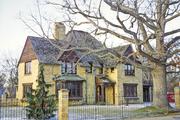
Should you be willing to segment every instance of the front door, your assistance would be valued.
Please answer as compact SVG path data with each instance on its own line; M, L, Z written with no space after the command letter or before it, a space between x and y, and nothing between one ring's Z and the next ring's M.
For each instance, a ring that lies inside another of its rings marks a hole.
M104 86L100 85L99 84L96 88L96 101L97 103L101 102L105 102L105 94L104 90L105 90Z
M150 89L149 91L150 87L148 86L144 86L143 89L143 101L146 102L150 102Z

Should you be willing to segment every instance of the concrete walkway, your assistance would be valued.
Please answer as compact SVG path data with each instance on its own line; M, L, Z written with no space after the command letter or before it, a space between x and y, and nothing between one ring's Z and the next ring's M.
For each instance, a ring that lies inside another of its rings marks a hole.
M133 120L180 120L180 115L174 115L170 116L158 117L144 118L143 118L139 119L141 118L137 119L130 119Z

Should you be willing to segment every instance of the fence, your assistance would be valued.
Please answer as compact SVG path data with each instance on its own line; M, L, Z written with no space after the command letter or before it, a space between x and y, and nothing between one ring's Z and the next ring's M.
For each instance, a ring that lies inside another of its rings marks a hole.
M158 98L162 98L167 97L167 98L169 101L170 106L162 106L162 108L156 107L157 106L152 106L152 103L150 102L145 102L143 103L137 100L139 98L131 98L127 99L127 97L118 96L114 96L120 98L120 102L121 101L119 105L109 104L111 100L108 101L108 99L100 99L101 101L97 102L95 97L90 97L90 96L85 98L70 100L69 105L69 120L133 120L134 118L138 119L139 118L153 117L158 116L162 116L166 115L170 112L178 111L178 109L174 102L174 96L180 96L179 92L177 95L177 93L174 95L175 94L168 95L170 94L163 95L165 94L158 94Z
M26 116L25 103L22 102L16 99L0 99L0 120L13 120L11 119L15 120L19 120L26 119Z
M10 98L12 99L8 98L6 99L0 99L0 120L29 120L27 116L27 110L26 112L27 106L26 108L27 104L25 101L23 101L16 99ZM49 120L57 120L57 116L54 117ZM57 115L57 112L54 113Z
M125 120L132 119L134 116L139 117L140 117L138 110L137 112L134 112L140 108L143 108L151 105L151 103L137 104L127 104L127 102L123 96L122 99L122 103L119 105L108 104L108 102L94 102L87 103L87 99L90 101L94 101L94 97L88 97L90 98L85 98L80 100L76 100L72 101L72 99L69 103L69 120ZM143 116L145 116L149 113L142 113L146 115Z
M122 96L122 104L118 105L108 104L108 102L95 102L94 97L89 97L88 100L93 102L91 102L87 103L87 98L78 99L74 100L69 100L68 115L69 120L130 120L128 119L133 120L133 118L137 118L148 117L159 115L164 115L165 111L162 109L151 107L151 103L135 104L128 104L127 106L127 101L123 101L125 100ZM26 114L26 107L25 107L27 104L19 100L15 99L5 99L7 100L0 99L0 120L18 120L27 119ZM56 112L56 117L55 117L50 120L57 120L57 114ZM173 102L171 106L175 106Z

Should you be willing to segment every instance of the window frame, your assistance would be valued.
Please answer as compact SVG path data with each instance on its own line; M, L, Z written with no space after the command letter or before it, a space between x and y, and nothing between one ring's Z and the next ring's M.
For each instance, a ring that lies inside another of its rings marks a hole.
M115 69L116 68L112 67L110 69L112 74L113 72L114 74Z
M67 73L68 74L76 74L77 72L77 67L75 63L73 62L62 62L61 67L61 73L63 74Z
M134 84L126 83L124 84L123 85L124 97L127 98L137 98L138 97L137 88L138 84Z
M125 64L124 65L124 72L125 76L135 76L135 66L134 66L131 64L127 64L129 63Z
M83 95L83 82L81 81L67 81L65 82L56 82L56 93L58 94L58 91L62 89L68 89L69 91L69 99L82 99ZM58 87L57 85L58 83L59 85Z
M26 62L25 61L24 73L27 74L31 74L32 72L32 62L30 61Z
M23 98L24 98L28 97L26 95L28 90L27 89L31 88L30 89L31 94L32 92L32 85L34 84L30 83L24 83L23 86ZM29 87L30 88L28 88L28 87ZM25 89L26 88L26 91Z
M99 74L104 74L104 65L102 63L101 66L99 69Z

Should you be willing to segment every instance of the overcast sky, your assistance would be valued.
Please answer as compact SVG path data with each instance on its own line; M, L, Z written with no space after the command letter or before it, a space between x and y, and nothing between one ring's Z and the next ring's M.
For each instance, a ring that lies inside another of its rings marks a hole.
M28 35L32 35L36 36L38 35L34 33L25 26L19 18L19 14L21 13L23 17L26 16L30 15L31 12L37 8L36 5L36 0L0 0L0 42L0 59L1 59L7 56L11 56L14 57L19 58L20 55L22 51L26 38ZM45 9L50 13L47 14L51 14L52 16L57 16L52 19L56 21L60 18L62 18L61 14L56 15L52 15L53 14L55 13L54 10L58 11L56 10L58 9L51 9L46 7ZM44 0L40 0L42 1Z
M27 15L31 13L29 12L32 11L35 9L36 9L35 4L35 0L0 0L0 59L1 59L5 56L10 56L19 58L20 55L24 45L26 38L29 34L30 35L38 36L26 27L25 26L19 18L19 13L23 13L23 15ZM179 26L180 28L180 18L172 23L168 29L169 29ZM50 11L48 8L48 13L49 11L53 13L55 12L51 9ZM58 17L60 16L55 16Z
M20 54L27 36L28 35L32 34L23 24L19 19L19 15L20 11L24 12L24 13L28 12L28 9L33 7L33 0L0 0L0 59L10 54L11 56L15 57L19 57Z

